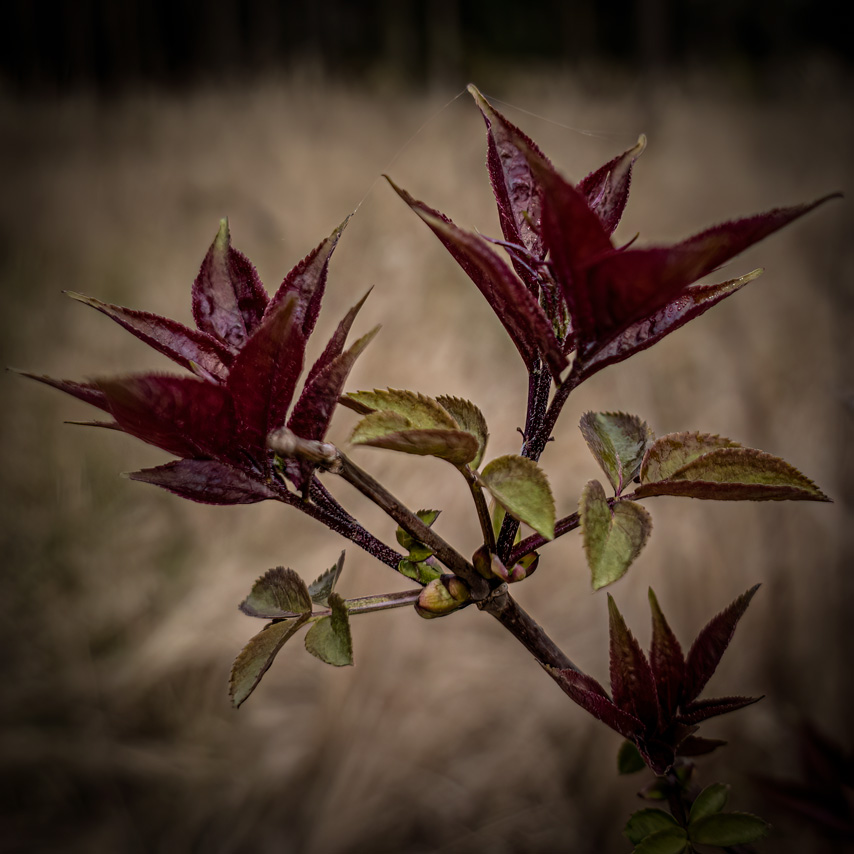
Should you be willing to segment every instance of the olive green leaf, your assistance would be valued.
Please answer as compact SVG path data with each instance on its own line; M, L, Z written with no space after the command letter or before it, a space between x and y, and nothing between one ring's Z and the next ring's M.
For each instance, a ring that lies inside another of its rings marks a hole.
M692 842L697 844L714 845L722 847L747 844L760 840L769 834L770 826L764 820L752 814L735 812L713 814L689 823L689 833Z
M581 418L580 429L593 455L607 476L618 497L638 473L647 447L654 437L651 429L639 417L620 412L587 412Z
M478 452L478 440L472 434L458 429L436 428L417 428L403 415L389 411L370 412L356 426L349 440L353 443L418 455L439 457L459 466L466 465L474 459Z
M623 775L632 774L643 770L647 767L645 762L633 742L627 740L623 742L618 751L617 758L617 762L618 774Z
M598 481L594 480L586 484L579 502L580 522L584 548L592 576L593 589L597 590L621 578L638 555L647 541L652 528L652 520L645 508L634 502L622 500L614 502L613 507L609 506L603 487Z
M458 424L447 410L435 400L422 394L405 390L388 389L384 390L375 390L371 392L364 391L348 393L345 397L345 402L350 401L360 407L362 412L369 411L393 412L406 418L412 428L426 429L435 428L457 429Z
M482 413L476 405L467 400L444 395L436 398L437 402L452 416L459 428L475 436L478 441L478 451L475 457L470 463L471 468L475 469L480 465L489 437L488 426Z
M728 785L717 783L713 783L703 789L691 806L689 818L689 822L693 823L707 816L720 813L726 805L730 789Z
M252 638L239 654L232 667L229 685L229 692L233 705L237 708L250 696L284 644L309 618L309 613L304 613L297 617L270 623L259 633Z
M658 443L673 437L663 437L650 448L641 469L642 484L635 493L638 498L659 495L672 495L706 499L729 500L800 500L829 501L826 495L808 478L784 460L759 450L740 447L721 437L708 437L719 445L702 451L696 439L699 434L684 434L689 438L680 446L677 442L666 449Z
M694 431L668 434L657 439L649 447L641 464L640 475L642 483L661 481L668 478L681 468L701 456L719 448L740 448L740 444L724 437Z
M402 559L398 564L397 570L403 575L425 585L438 578L443 574L443 570L441 566L434 558L430 557L425 560L418 561L414 561L407 559Z
M528 525L548 540L553 539L556 514L553 497L546 475L534 461L517 455L507 455L492 460L478 476L478 481L511 516Z
M635 845L641 842L651 834L664 830L669 830L679 826L674 818L668 813L656 808L646 808L635 812L630 817L623 831L624 835Z
M688 844L687 834L683 828L677 826L657 831L647 836L640 844L635 847L633 854L681 854L685 851Z
M334 666L353 665L352 641L347 607L343 599L333 591L328 598L328 603L332 611L331 615L316 620L307 633L305 639L305 649L321 660Z
M328 606L328 596L331 594L343 568L345 554L343 551L335 565L321 575L313 582L308 587L308 592L312 602L321 606Z
M239 606L240 610L248 616L267 618L283 618L308 613L312 610L312 602L309 591L301 577L294 570L281 567L277 567L270 570L256 581L249 595Z

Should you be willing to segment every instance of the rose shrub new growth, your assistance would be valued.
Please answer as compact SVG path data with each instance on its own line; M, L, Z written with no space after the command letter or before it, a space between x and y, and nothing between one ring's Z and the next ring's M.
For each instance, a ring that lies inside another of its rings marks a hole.
M622 772L648 765L658 777L645 793L668 800L672 812L640 810L625 829L637 852L688 851L694 843L726 847L759 839L768 827L756 817L722 812L727 789L715 783L698 796L690 786L692 758L723 744L695 734L701 721L756 702L745 697L699 698L757 587L753 588L709 622L685 656L651 591L654 637L646 658L609 595L611 696L567 657L511 596L507 587L534 574L546 543L579 527L594 590L613 583L625 573L651 536L651 516L638 501L659 495L728 500L829 500L814 483L782 459L719 436L687 431L657 437L643 419L621 412L586 412L580 431L612 489L593 479L582 489L577 511L559 515L540 458L570 392L593 374L656 343L759 276L760 269L714 285L699 282L735 256L832 197L731 221L669 246L617 246L612 238L628 199L632 170L646 143L645 138L574 185L560 175L536 144L469 87L486 124L488 171L503 237L495 240L467 230L388 180L401 199L422 219L484 296L513 342L529 374L521 453L485 461L489 427L477 406L463 399L392 389L344 393L349 371L378 329L344 347L364 298L347 313L302 382L306 348L320 311L330 260L347 220L288 273L270 297L249 260L232 246L227 221L223 220L191 290L195 330L164 317L75 295L190 372L182 376L155 373L105 378L83 383L28 374L103 410L108 420L87 423L126 432L178 458L129 476L187 498L213 504L244 504L277 499L322 522L417 584L408 591L345 600L335 590L345 556L308 586L294 570L277 567L260 577L241 606L243 613L269 622L237 657L229 689L236 707L252 693L284 643L306 625L305 646L311 653L334 666L353 663L349 616L409 604L423 617L445 616L473 603L496 619L522 643L575 702L628 740L619 753ZM411 511L325 437L338 402L360 414L350 443L444 458L464 477L480 520L482 544L469 560L433 530L438 510ZM399 551L367 531L321 483L321 475L340 475L397 521ZM520 522L534 531L522 539Z

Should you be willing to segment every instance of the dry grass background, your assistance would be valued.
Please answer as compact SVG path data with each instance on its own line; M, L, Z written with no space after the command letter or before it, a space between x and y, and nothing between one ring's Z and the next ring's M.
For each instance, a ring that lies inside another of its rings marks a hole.
M639 783L613 774L617 737L572 705L501 628L472 610L432 623L400 610L354 621L356 667L334 671L290 645L239 714L229 707L225 683L232 658L258 626L235 610L254 578L271 566L285 563L310 580L334 561L344 542L282 506L206 508L118 478L116 473L162 462L163 454L120 434L62 425L63 419L89 418L86 406L10 375L4 382L0 736L1 851L124 852L448 852L619 852L628 849L619 832ZM99 102L82 96L51 103L3 102L0 216L4 364L71 378L165 367L167 363L102 316L59 295L63 288L190 321L189 288L222 214L230 217L234 243L253 259L269 289L361 201L334 257L318 342L368 286L375 286L357 328L385 327L352 374L350 388L401 387L468 397L482 406L492 430L492 455L516 451L525 393L522 366L479 294L377 175L387 169L398 183L468 226L498 232L485 172L482 122L464 96L437 114L444 99L371 94L270 82L251 87ZM848 367L852 270L850 202L837 202L732 262L733 275L764 265L768 272L746 291L644 354L603 372L576 393L543 460L565 514L597 469L575 427L588 408L637 411L660 433L700 427L783 456L818 481L837 503L750 505L651 500L656 530L643 556L612 592L644 644L648 641L647 586L653 585L684 643L717 610L757 580L765 583L712 687L721 693L767 693L764 703L708 728L736 745L703 765L703 779L734 782L737 808L762 807L749 773L794 771L788 726L808 714L843 740L850 707L851 540L848 535L852 385ZM851 188L853 124L844 94L806 92L762 101L702 89L639 94L634 88L591 97L566 77L518 80L505 97L558 125L506 108L569 176L579 177L648 132L621 237L675 240L716 221ZM537 575L517 592L520 600L581 665L603 679L607 669L605 597L591 595L577 534L550 546ZM438 529L465 551L475 546L476 523L461 483L443 463L364 450L357 458L411 505L444 508ZM351 545L340 589L348 596L407 586ZM810 831L779 813L775 852L832 850ZM343 484L332 489L388 541L394 529ZM341 411L332 437L343 442L354 419ZM603 131L588 136L559 125ZM391 165L394 154L429 119Z

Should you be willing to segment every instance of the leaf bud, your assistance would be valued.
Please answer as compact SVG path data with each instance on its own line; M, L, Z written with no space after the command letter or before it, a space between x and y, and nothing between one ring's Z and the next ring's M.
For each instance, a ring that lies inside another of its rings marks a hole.
M444 575L428 583L421 592L415 606L416 612L421 616L428 619L447 615L459 609L469 601L471 594L464 582L454 575Z

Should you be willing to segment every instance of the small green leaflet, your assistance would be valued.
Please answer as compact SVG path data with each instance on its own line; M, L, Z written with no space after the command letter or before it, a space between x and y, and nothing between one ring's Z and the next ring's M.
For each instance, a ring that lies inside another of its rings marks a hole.
M693 823L711 815L721 812L725 806L728 798L730 786L718 783L714 783L704 788L695 800L690 809L689 822Z
M617 763L618 773L621 775L633 774L643 770L647 767L645 762L634 743L626 739L619 748L617 756Z
M492 460L478 476L478 481L511 516L528 525L548 540L553 539L556 516L553 497L546 475L534 461L517 455L507 455Z
M641 467L640 475L642 484L634 494L638 497L669 495L722 500L801 500L830 501L825 494L808 478L784 460L756 449L745 448L723 437L695 433L677 433L661 437L649 447Z
M630 817L623 832L630 842L636 845L642 841L651 834L664 830L668 830L678 827L674 818L662 810L654 808L646 808L635 812Z
M408 560L416 563L424 560L433 555L433 551L416 539L402 528L398 527L396 531L396 538L399 544L408 551ZM435 510L418 510L416 515L428 528L432 526L442 511Z
M277 567L270 570L256 581L249 595L239 607L242 612L249 616L265 618L283 618L308 613L312 610L312 600L303 580L294 570Z
M652 528L652 520L645 508L635 502L623 500L616 501L610 507L601 483L593 479L585 486L579 504L580 524L585 552L592 575L593 589L597 590L621 578L638 555L647 541Z
M488 427L481 411L476 405L467 400L449 396L440 396L435 399L453 418L461 429L475 436L478 442L478 452L470 464L471 468L475 469L480 465L489 437Z
M329 597L329 605L332 611L331 615L320 618L312 625L305 637L305 649L325 663L337 666L353 665L352 641L349 623L349 614L344 600L337 593L331 593Z
M259 633L252 638L238 656L233 665L229 685L229 694L233 704L237 709L252 693L284 644L309 618L309 614L305 613L295 618L270 623Z
M620 412L587 412L581 418L580 429L594 457L602 468L615 490L615 494L619 496L638 473L648 444L654 439L653 431L639 417Z
M769 834L770 827L763 819L751 814L735 812L713 814L689 823L689 836L693 843L723 847L748 844L760 840Z
M655 832L646 837L640 844L635 847L633 854L682 854L687 848L688 840L685 830L678 826Z
M308 587L308 593L312 602L321 606L328 606L328 599L334 588L343 568L345 553L343 550L335 565L321 575L313 582Z

